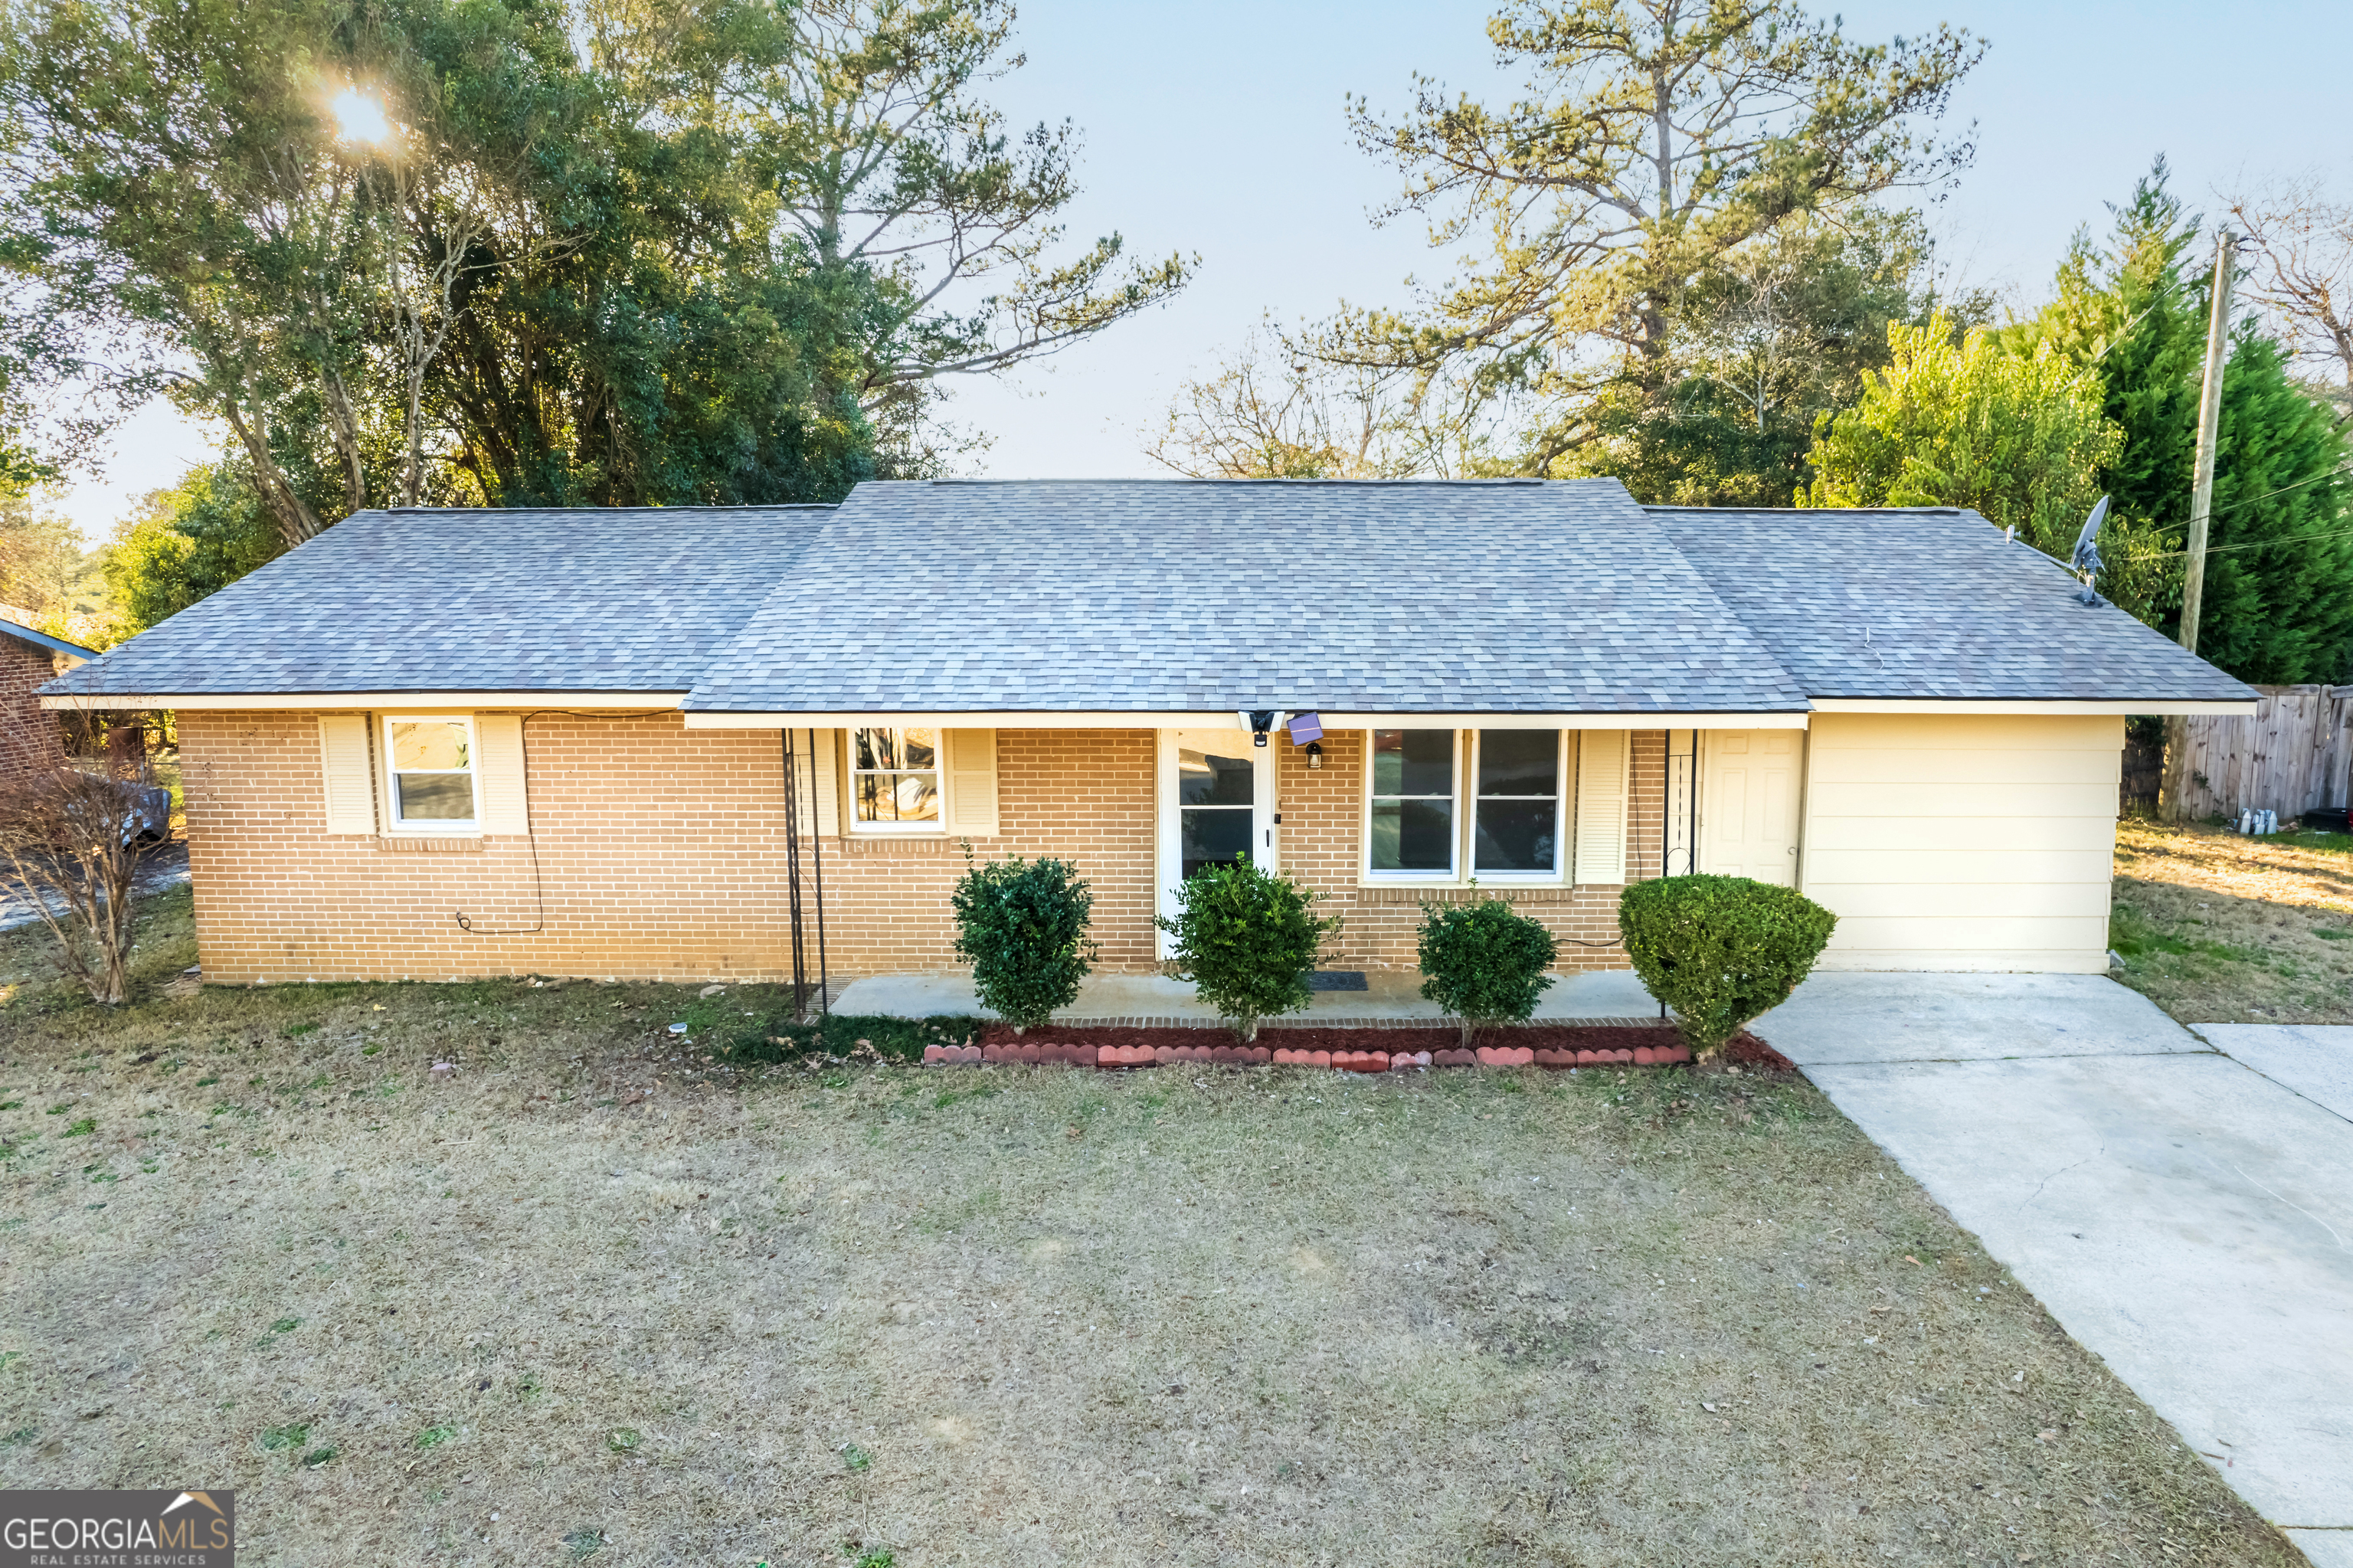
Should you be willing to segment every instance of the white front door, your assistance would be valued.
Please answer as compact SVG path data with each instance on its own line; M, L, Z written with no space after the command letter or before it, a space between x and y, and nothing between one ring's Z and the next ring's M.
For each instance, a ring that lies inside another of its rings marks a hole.
M1793 730L1704 732L1706 744L1702 760L1701 871L1790 886L1797 885L1802 734Z
M1238 728L1158 731L1158 911L1165 916L1176 913L1176 889L1184 879L1206 864L1241 858L1270 871L1276 869L1274 745L1254 746L1252 734ZM1159 951L1166 957L1167 937L1161 933Z

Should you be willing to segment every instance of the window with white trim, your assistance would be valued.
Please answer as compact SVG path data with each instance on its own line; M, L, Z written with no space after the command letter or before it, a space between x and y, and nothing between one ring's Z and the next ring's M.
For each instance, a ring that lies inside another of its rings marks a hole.
M479 813L474 728L470 716L387 716L384 721L384 744L391 826L396 832L470 833L479 830Z
M1457 838L1457 735L1449 729L1398 729L1371 731L1366 842L1368 873L1377 875L1450 878L1455 874Z
M1564 749L1562 730L1479 730L1475 737L1476 793L1473 805L1472 868L1475 876L1558 876L1562 871Z
M855 830L873 832L942 831L940 731L933 727L858 728L850 736L850 781Z

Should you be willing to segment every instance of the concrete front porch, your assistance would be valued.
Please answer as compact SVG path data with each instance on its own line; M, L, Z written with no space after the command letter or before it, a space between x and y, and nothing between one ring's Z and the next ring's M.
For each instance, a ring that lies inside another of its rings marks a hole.
M1216 1024L1217 1012L1198 999L1191 983L1157 975L1100 974L1084 980L1078 1001L1056 1017L1070 1023L1149 1020L1155 1022ZM955 972L874 975L853 981L834 996L833 1010L843 1014L920 1017L942 1014L989 1015L979 1004L968 977ZM1420 972L1411 969L1366 970L1366 991L1318 991L1310 1012L1267 1021L1269 1028L1292 1023L1326 1025L1354 1022L1441 1021L1441 1010L1419 996ZM1547 991L1535 1016L1545 1021L1656 1016L1657 1006L1630 970L1588 971L1561 978Z

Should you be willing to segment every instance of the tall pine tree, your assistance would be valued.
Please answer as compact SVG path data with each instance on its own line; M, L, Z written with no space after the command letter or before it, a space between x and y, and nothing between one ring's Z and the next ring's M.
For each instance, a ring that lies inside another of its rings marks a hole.
M2251 323L2238 330L2225 375L2199 652L2216 664L2249 682L2276 683L2353 682L2353 474L2347 473L2348 449L2330 413L2291 375L2288 352Z

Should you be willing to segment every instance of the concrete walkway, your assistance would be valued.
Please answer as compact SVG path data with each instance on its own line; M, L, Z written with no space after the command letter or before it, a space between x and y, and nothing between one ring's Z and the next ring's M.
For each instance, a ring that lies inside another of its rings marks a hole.
M1055 1015L1070 1023L1142 1019L1187 1023L1216 1023L1217 1011L1199 1001L1191 983L1153 975L1099 974L1083 980L1077 1002ZM912 1017L984 1014L967 975L952 973L909 973L875 976L855 980L835 997L833 1010L846 1014ZM1349 1022L1441 1021L1441 1009L1419 996L1419 971L1368 970L1365 991L1317 991L1309 1013L1292 1016L1298 1022L1323 1024ZM1547 1020L1656 1015L1657 1006L1630 971L1609 971L1567 978L1547 990L1535 1016Z
M1756 1025L2030 1288L2073 1338L2094 1351L2320 1568L2353 1568L2353 1028L2208 1026L2193 1035L2136 993L2098 976L1824 975Z

